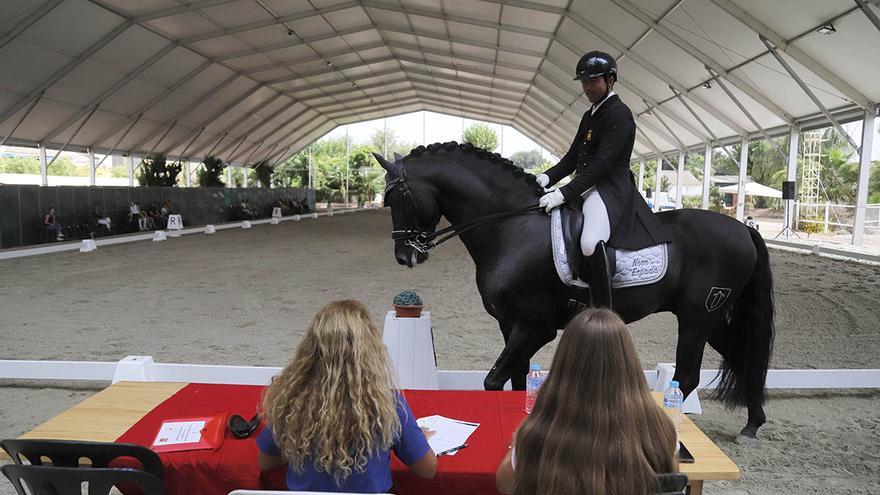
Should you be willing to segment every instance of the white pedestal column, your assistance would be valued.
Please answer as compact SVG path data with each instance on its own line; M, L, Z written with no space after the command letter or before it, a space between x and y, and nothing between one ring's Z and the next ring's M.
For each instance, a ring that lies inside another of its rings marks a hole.
M423 312L419 318L397 318L394 311L389 311L386 316L384 327L383 338L399 380L399 387L406 389L439 389L437 370L433 342L430 312Z

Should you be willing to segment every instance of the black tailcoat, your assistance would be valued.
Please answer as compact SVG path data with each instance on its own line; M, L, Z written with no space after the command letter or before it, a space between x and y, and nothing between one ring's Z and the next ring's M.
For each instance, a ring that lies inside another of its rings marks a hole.
M591 115L589 110L584 114L575 137L569 150L556 165L545 172L553 183L576 171L575 179L559 189L570 206L581 209L583 203L582 194L595 185L608 211L611 234L607 244L619 249L636 250L655 244L672 241L638 191L630 167L630 159L635 139L636 127L631 111L616 95L612 95Z

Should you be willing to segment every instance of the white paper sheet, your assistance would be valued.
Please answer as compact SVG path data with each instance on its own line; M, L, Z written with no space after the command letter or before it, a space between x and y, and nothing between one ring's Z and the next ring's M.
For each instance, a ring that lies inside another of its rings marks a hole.
M479 424L449 418L437 415L420 418L417 421L420 427L427 428L435 433L428 440L429 444L435 453L439 454L442 452L464 445L471 434L478 428ZM455 455L456 451L443 455Z
M205 428L206 421L184 421L182 422L167 422L163 423L157 436L152 446L159 446L198 443L201 439L201 431Z

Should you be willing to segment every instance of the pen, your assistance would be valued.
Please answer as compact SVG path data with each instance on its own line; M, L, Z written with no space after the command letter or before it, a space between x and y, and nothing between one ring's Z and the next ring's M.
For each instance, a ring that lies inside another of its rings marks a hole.
M461 450L468 447L468 444L464 444L459 446L448 449L437 454L435 455L439 456L451 454Z

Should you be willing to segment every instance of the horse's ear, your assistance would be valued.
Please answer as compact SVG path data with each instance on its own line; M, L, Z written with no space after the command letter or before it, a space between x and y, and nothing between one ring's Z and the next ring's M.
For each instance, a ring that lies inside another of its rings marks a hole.
M394 154L395 161L396 163L401 161L403 158L403 156L396 152L392 153Z
M395 165L387 161L384 157L377 153L373 151L373 155L383 169L394 176L398 176L397 170Z

